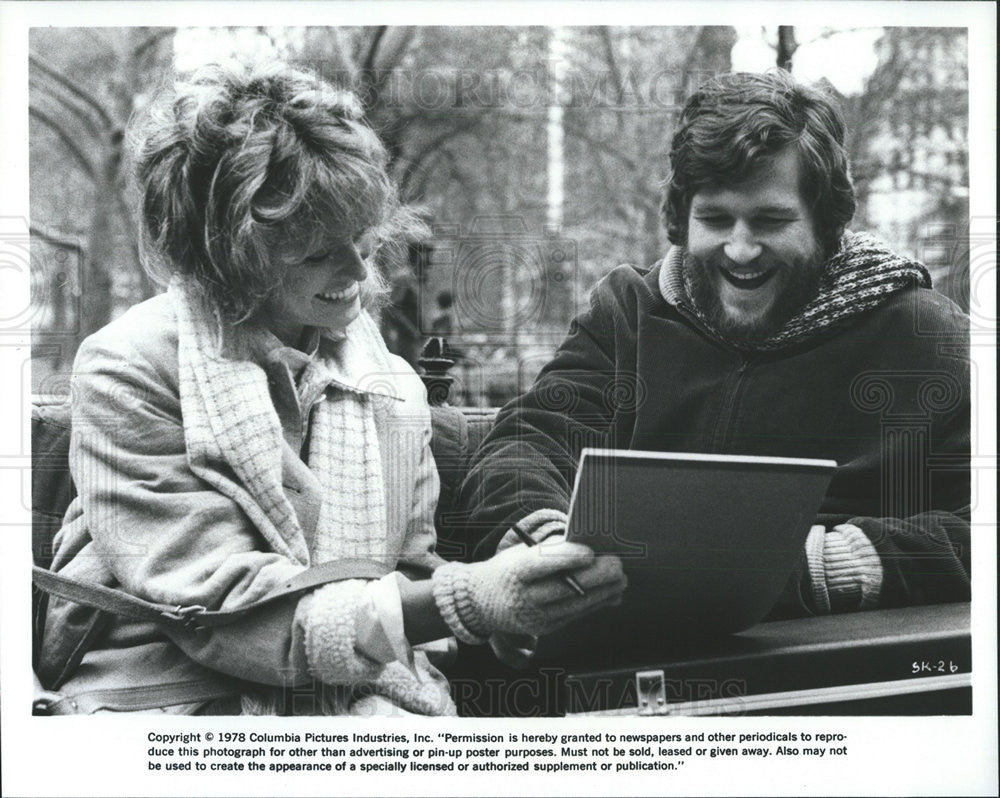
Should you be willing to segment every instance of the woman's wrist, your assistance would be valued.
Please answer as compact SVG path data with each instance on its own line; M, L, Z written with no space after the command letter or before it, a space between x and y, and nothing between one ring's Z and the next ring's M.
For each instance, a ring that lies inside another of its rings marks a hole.
M476 621L477 614L471 601L468 588L468 570L471 566L461 563L452 562L439 567L434 573L431 581L434 601L442 619L453 635L463 642L474 645L483 644L489 636L477 628Z
M411 581L401 575L397 575L399 585L403 616L405 636L411 645L415 645L452 636L454 631L451 625L443 615L436 597L433 580Z

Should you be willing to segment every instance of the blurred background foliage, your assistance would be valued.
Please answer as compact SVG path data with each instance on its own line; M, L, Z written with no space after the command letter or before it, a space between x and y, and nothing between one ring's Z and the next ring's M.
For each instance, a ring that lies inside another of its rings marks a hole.
M421 27L172 29L34 28L30 40L30 176L34 392L64 393L78 341L157 289L139 268L134 197L129 194L125 138L129 121L178 70L226 56L280 56L357 91L391 154L391 169L406 201L418 207L433 231L428 240L412 242L404 262L382 264L393 284L392 303L380 320L390 347L414 363L427 336L444 335L458 361L453 404L498 405L527 386L552 353L594 282L619 263L653 264L668 246L658 208L672 129L686 93L710 75L733 69L738 29L718 26L657 28ZM850 128L849 146L860 205L852 227L873 231L902 253L922 259L931 269L936 286L968 310L967 47L962 29L888 28L875 31L874 66L859 82L860 90L839 94ZM801 36L788 27L760 31L775 64L793 70ZM809 34L817 39L836 37L841 31L830 28ZM847 69L849 55L829 70Z

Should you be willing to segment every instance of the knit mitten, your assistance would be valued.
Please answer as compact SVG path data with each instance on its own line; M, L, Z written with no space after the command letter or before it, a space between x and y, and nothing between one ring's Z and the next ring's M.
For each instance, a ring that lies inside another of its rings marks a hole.
M814 526L807 537L806 550L814 609L819 614L867 609L877 606L883 578L883 569L877 552L862 530L851 524L841 524L827 531L823 526Z
M469 643L481 643L490 635L501 632L540 635L553 630L583 614L619 600L626 583L620 560L607 556L596 557L588 547L554 537L532 548L522 544L502 551L488 561L470 564L451 562L440 567L433 573L433 595L443 618L457 638ZM581 598L561 580L560 573L570 571L587 593Z

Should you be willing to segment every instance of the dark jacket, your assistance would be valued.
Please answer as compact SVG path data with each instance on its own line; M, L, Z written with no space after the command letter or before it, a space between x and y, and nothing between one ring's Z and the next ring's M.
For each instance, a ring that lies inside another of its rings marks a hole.
M592 292L589 309L572 322L569 334L528 392L502 408L495 427L482 444L459 496L472 528L486 536L479 552L487 557L510 524L540 507L567 510L580 450L585 446L650 450L833 459L840 463L815 523L829 526L849 521L860 527L879 551L884 571L880 605L889 606L969 599L969 401L968 320L948 299L931 290L915 288L898 292L877 309L854 316L847 325L778 351L750 354L715 338L694 318L666 302L658 289L659 266L644 272L627 266L614 269ZM809 613L795 575L776 614Z

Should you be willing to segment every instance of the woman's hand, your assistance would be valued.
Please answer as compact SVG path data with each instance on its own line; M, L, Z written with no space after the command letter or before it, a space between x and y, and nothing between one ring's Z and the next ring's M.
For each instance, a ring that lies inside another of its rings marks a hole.
M551 537L533 548L521 544L502 551L488 561L472 564L450 563L438 569L434 575L434 596L445 620L459 638L485 637L501 632L537 635L544 634L601 607L619 603L627 582L619 558L607 555L597 556L587 546L566 541L562 535ZM561 578L562 573L571 573L587 594L579 597Z

